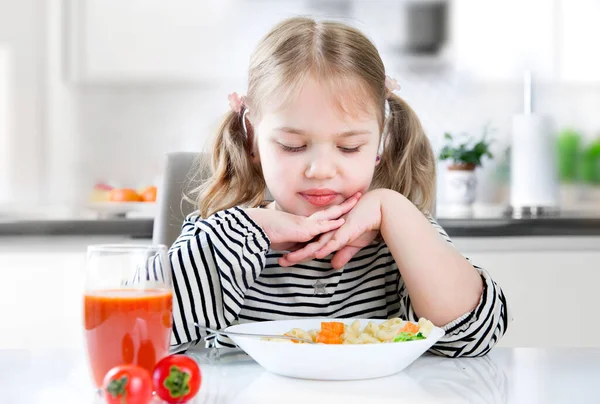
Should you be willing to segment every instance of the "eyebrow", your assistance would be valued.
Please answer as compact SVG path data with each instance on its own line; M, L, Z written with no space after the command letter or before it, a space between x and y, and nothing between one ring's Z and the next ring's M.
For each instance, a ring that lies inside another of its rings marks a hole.
M335 134L334 133L334 137L344 137L342 138L349 137L359 135L371 134L371 131L367 130L350 130L352 131L347 131ZM307 135L308 133L303 130L290 127L279 127L274 130L283 132L301 135Z

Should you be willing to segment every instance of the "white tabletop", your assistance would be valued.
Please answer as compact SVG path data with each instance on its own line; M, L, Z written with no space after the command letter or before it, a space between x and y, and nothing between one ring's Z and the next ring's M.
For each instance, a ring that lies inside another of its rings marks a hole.
M293 403L362 403L500 403L600 403L600 349L575 349L495 348L486 357L471 359L446 359L433 356L423 356L401 373L385 378L348 382L332 382L292 379L268 373L246 355L235 350L200 350L190 353L200 363L203 379L200 393L192 403L246 404ZM40 351L0 350L0 402L13 404L48 403L75 404L102 403L94 395L83 352L74 349Z

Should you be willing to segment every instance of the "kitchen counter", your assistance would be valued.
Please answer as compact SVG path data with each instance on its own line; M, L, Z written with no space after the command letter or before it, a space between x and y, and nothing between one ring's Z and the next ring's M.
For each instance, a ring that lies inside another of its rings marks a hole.
M84 218L38 219L4 219L0 218L0 236L21 236L44 235L79 236L127 236L133 238L152 238L153 219L149 218L117 218L104 219Z
M30 207L25 206L17 208L13 206L12 209L0 209L0 237L5 236L117 236L138 239L151 239L153 230L153 217L155 210L132 212L121 216L117 216L84 208L60 206ZM468 216L463 215L459 216L445 205L437 205L437 219L451 237L467 238L561 236L600 236L600 209L578 211L569 209L550 216L516 218L506 215L506 207L499 205L476 205Z
M494 217L456 218L438 218L439 223L451 237L509 237L518 236L522 237L533 236L600 236L600 216L588 215L560 215L553 217L528 218Z
M266 371L250 358L238 350L228 349L218 351L204 349L190 352L191 356L199 362L202 373L202 385L192 404L227 403L243 404L296 403L403 403L512 403L535 404L588 403L597 402L600 391L597 383L600 378L600 349L494 348L487 356L480 358L450 359L427 355L420 358L401 373L379 379L335 382L295 379L279 376ZM83 349L50 349L33 351L19 350L0 350L0 374L5 375L0 380L3 402L25 404L57 402L79 404L99 404L105 402L95 397Z
M479 215L467 218L459 218L439 217L438 220L451 237L503 237L526 236L600 236L600 214L567 213L552 217L528 218L517 219L500 215ZM65 216L50 218L43 217L22 219L0 218L0 236L62 235L123 236L148 239L152 238L153 218L121 218L117 217L101 219L92 217L75 217Z

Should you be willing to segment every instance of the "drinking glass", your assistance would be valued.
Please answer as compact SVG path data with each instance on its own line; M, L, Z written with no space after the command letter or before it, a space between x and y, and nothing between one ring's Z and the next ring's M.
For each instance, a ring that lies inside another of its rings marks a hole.
M93 245L88 247L85 268L84 325L89 365L96 387L100 390L106 373L113 367L124 364L135 364L148 370L151 374L156 363L168 354L169 350L172 322L172 287L170 262L166 245Z

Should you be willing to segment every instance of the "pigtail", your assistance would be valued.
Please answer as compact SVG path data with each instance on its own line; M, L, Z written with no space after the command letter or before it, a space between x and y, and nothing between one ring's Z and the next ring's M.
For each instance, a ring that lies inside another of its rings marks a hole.
M430 143L415 112L406 102L392 92L387 99L390 111L382 139L383 148L379 165L375 169L372 188L389 188L402 194L412 202L424 213L432 213L435 197L435 160Z
M224 119L217 133L212 153L211 167L212 175L197 188L197 205L201 216L206 218L221 210L240 205L252 207L259 206L262 201L266 187L260 165L253 162L250 155L252 150L253 132L249 124L247 134L241 120L246 119L244 114L245 106L238 112L230 110Z

